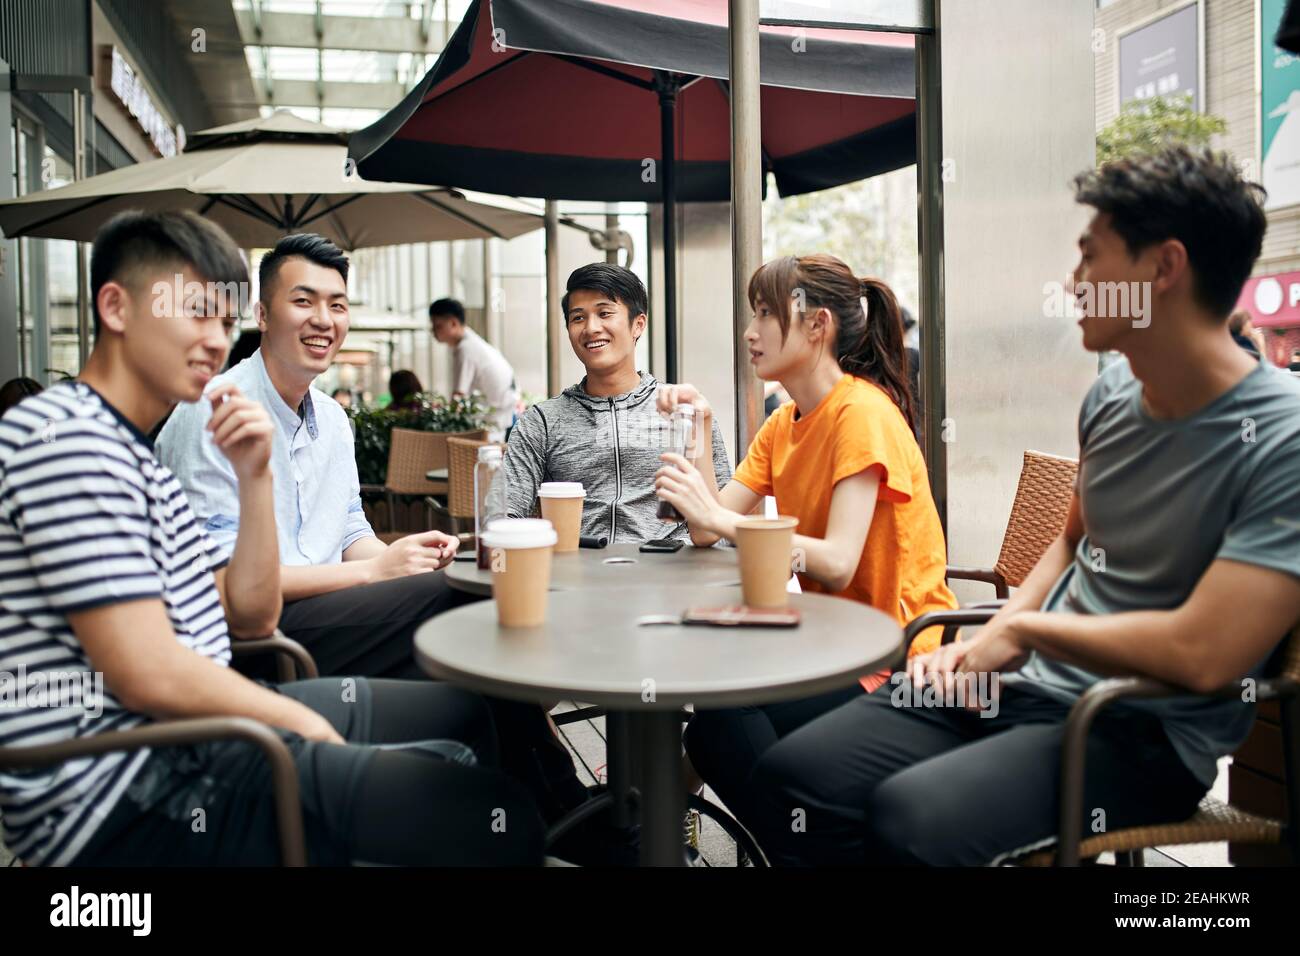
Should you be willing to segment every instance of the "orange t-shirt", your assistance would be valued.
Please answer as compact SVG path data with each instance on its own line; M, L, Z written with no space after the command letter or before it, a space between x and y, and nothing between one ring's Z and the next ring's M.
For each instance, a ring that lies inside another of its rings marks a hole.
M795 533L825 539L833 489L839 481L872 468L881 469L877 502L859 564L848 587L836 595L870 604L895 618L902 625L928 611L957 608L958 602L946 584L946 548L921 451L901 411L882 389L866 380L846 373L818 406L796 420L794 402L785 403L766 420L733 477L759 495L774 495L779 513L799 518ZM913 655L937 648L942 631L931 627L912 644ZM825 593L828 589L804 573L798 575L802 590ZM888 671L860 679L869 692L888 679Z

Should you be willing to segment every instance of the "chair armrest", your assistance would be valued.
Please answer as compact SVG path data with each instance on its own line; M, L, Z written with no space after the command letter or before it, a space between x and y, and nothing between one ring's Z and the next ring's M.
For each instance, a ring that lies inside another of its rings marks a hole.
M375 484L363 483L359 485L359 494L370 494L381 495L386 492L386 487L382 484Z
M951 643L962 626L985 624L995 615L1001 606L999 601L995 606L973 606L950 610L930 612L922 615L909 622L904 629L904 647L908 652L917 635L932 626L944 625L944 629L941 644Z
M276 654L279 680L284 684L297 679L313 679L319 676L318 669L310 653L299 643L286 636L277 628L270 637L242 640L238 639L232 640L232 655L237 656L246 656L254 654L271 652Z
M970 568L953 566L949 565L946 570L946 579L967 580L991 584L995 589L996 596L1000 599L1009 598L1009 591L1005 581L1000 573L990 568Z
M298 776L294 761L284 741L268 726L248 717L224 716L162 721L123 731L113 731L89 737L38 746L0 748L0 768L37 767L60 763L73 758L154 747L180 746L220 739L240 739L259 747L271 768L282 861L285 866L306 866L305 846Z
M455 533L456 523L447 506L431 496L424 496L423 501L425 508L425 514L426 530L442 530L448 533Z

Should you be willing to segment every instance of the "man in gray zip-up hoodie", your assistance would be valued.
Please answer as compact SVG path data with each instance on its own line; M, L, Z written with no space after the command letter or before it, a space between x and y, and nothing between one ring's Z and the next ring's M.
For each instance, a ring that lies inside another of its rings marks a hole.
M504 460L509 514L522 517L536 514L539 484L551 481L581 482L586 490L581 531L583 536L606 537L612 542L640 542L657 538L687 536L686 527L658 520L654 480L668 441L668 423L656 410L657 379L635 369L635 346L646 325L647 294L638 276L621 266L598 262L578 269L570 276L562 305L571 346L588 372L580 383L529 409L512 430ZM720 430L710 418L713 470L720 488L732 474ZM707 469L709 459L701 457L697 464Z

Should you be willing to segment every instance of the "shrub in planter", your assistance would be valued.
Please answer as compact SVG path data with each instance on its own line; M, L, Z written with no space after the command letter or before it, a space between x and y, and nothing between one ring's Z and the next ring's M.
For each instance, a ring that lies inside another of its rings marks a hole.
M355 455L360 483L365 484L382 484L386 473L392 429L396 427L433 432L452 432L471 431L489 427L489 410L477 395L455 398L448 398L437 394L421 393L414 407L400 410L353 407L347 411L355 431Z

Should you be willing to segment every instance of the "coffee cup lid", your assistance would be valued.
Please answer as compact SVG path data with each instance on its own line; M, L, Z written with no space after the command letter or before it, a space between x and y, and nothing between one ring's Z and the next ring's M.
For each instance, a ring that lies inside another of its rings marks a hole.
M585 497L585 490L582 482L545 482L540 485L539 492L539 497L560 498L566 498Z
M736 523L736 529L755 530L782 530L797 527L799 518L793 516L779 515L773 518L759 517L747 517L739 519Z
M557 535L551 522L544 519L503 518L491 521L486 530L481 536L483 545L489 548L516 549L541 548L556 545Z

